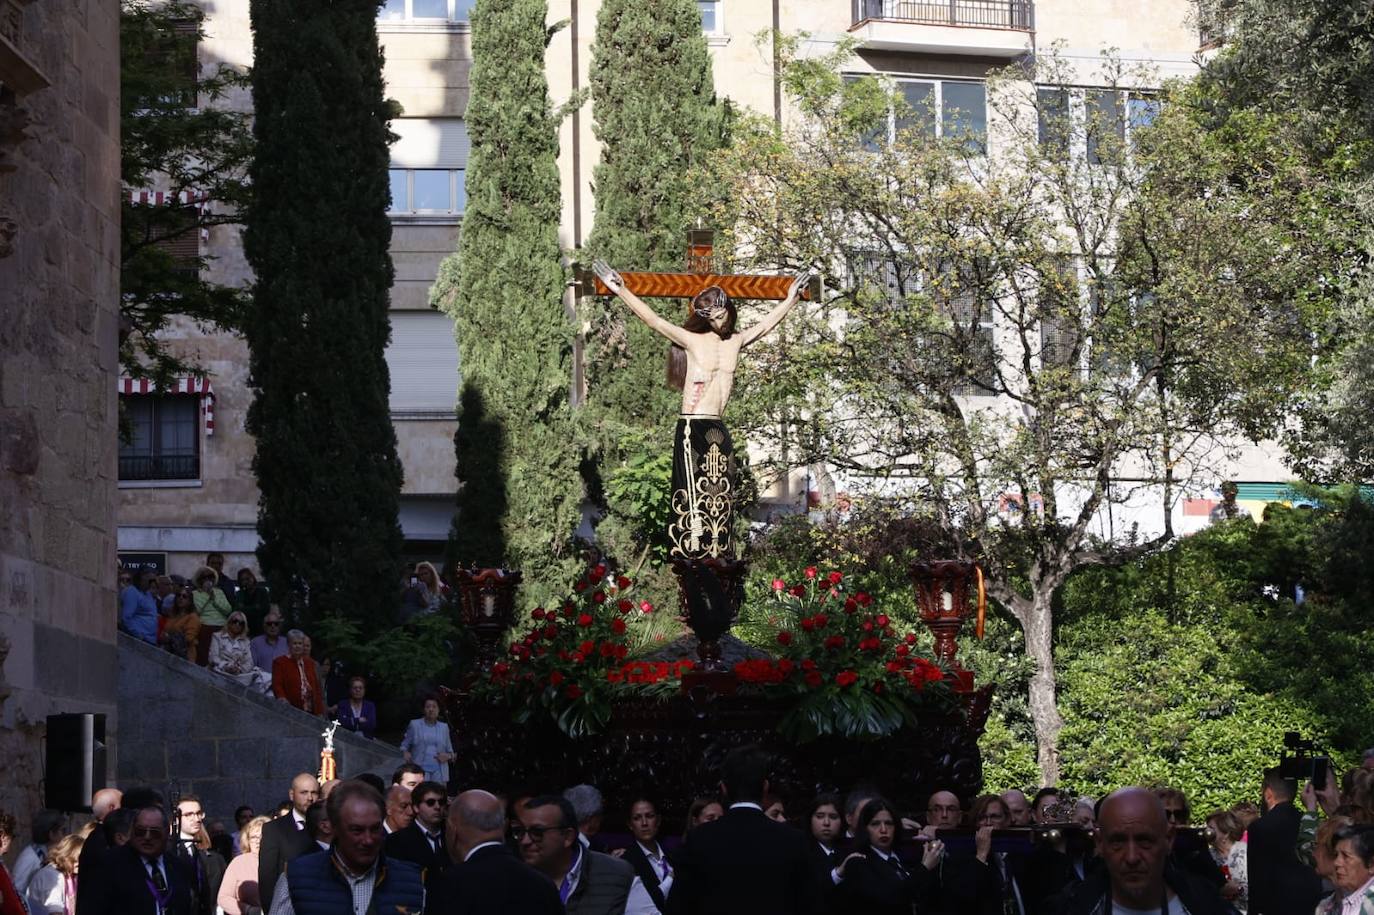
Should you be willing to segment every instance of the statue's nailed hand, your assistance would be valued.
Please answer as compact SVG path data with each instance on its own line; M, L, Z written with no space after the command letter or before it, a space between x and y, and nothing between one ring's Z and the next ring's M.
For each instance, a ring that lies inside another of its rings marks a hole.
M603 283L614 292L618 292L625 286L620 274L616 271L605 261L601 259L597 259L592 262L592 270Z
M788 297L794 300L800 298L801 294L810 283L815 276L815 272L808 269L796 275L789 289Z

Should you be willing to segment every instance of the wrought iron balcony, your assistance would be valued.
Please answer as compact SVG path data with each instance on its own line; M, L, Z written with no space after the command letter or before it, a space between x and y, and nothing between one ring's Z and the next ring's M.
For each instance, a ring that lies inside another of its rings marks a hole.
M940 2L919 2L915 0L852 0L853 31L864 48L945 53L958 53L1013 57L1030 50L1029 34L1034 28L1033 0L944 0Z
M172 480L193 480L200 478L200 459L198 454L120 454L118 461L119 479L126 481Z
M853 21L856 26L866 20L884 20L939 25L949 25L1028 30L1032 28L1032 0L946 0L942 2L917 2L913 0L853 0Z

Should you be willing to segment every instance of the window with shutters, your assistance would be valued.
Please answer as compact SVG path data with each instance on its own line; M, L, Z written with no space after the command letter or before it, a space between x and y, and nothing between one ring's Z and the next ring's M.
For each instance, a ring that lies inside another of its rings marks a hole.
M391 380L389 407L393 416L432 417L450 417L454 414L459 377L459 362L453 322L447 315L434 311L391 311L391 338L385 353Z
M171 273L182 280L193 281L198 278L201 235L199 225L199 213L194 206L171 204L148 204L126 208L124 218L132 224L125 227L126 234L138 244L155 249L171 260Z
M130 434L128 441L121 441L118 458L119 479L123 481L174 480L197 480L200 476L200 396L192 394L144 394L140 395L121 395L121 406Z
M419 119L394 119L389 126L398 138L392 147L389 173L391 192L390 215L397 216L460 217L466 208L465 169L469 151L469 143L464 122L456 118Z

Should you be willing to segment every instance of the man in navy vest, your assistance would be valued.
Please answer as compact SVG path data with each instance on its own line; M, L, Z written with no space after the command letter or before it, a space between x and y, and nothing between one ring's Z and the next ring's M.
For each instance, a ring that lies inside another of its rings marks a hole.
M275 915L373 915L400 915L422 911L426 900L422 868L410 862L387 859L383 853L385 803L380 793L366 783L350 780L339 783L328 796L327 812L333 835L333 849L305 855L290 862L286 873L277 883L269 910Z

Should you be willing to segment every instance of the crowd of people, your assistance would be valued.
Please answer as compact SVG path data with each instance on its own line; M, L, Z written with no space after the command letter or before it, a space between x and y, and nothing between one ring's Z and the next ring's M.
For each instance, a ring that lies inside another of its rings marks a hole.
M92 800L93 820L72 835L62 814L42 810L33 817L32 841L0 875L0 915L224 915L563 913L578 915L692 915L709 913L870 915L1235 915L1371 915L1374 911L1374 748L1365 754L1364 766L1323 784L1298 785L1275 768L1264 773L1261 802L1212 811L1197 826L1185 793L1171 788L1124 787L1096 801L1047 788L961 798L949 790L932 791L922 815L899 810L871 786L854 786L845 795L822 793L795 807L771 792L769 757L755 747L732 751L721 765L718 794L695 799L669 836L656 800L647 794L628 798L623 811L606 811L600 790L584 783L559 792L497 794L476 787L452 791L440 773L407 761L386 785L375 774L322 784L306 772L292 779L285 802L264 816L245 806L234 812L232 833L190 795L167 799L151 789L101 790ZM14 818L0 813L0 857L14 838ZM623 834L605 831L606 823L624 824Z

